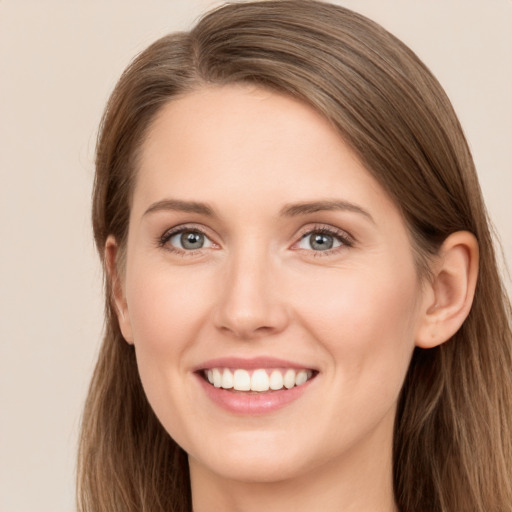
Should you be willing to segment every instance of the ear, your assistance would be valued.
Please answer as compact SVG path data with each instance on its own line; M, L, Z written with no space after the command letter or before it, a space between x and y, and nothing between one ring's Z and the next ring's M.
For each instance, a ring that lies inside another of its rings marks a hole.
M119 263L119 248L114 237L111 234L107 239L105 246L105 251L104 255L112 297L111 298L116 311L119 325L124 338L128 343L133 344L133 336L124 289L122 281L122 274Z
M478 262L479 256L478 243L474 235L466 231L460 231L452 234L445 240L441 247L432 269L433 275L431 281L425 283L425 289L420 320L416 340L416 346L423 348L431 348L439 345L450 339L459 329L468 315L472 305L478 274Z

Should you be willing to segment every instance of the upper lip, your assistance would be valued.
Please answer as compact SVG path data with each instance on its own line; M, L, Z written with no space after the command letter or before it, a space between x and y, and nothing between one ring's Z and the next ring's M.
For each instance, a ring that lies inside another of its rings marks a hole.
M206 361L197 366L193 371L198 371L215 368L226 368L247 369L286 368L315 370L315 368L300 363L278 358L261 356L252 358L229 357L217 358Z

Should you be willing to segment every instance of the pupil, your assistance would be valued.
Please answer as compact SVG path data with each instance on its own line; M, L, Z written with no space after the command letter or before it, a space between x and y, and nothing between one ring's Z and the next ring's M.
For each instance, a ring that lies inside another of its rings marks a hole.
M311 243L312 248L320 251L325 250L331 249L333 245L333 237L323 234L315 234Z
M193 232L189 232L181 234L181 242L182 246L186 249L198 249L202 247L204 242L204 237L201 233Z

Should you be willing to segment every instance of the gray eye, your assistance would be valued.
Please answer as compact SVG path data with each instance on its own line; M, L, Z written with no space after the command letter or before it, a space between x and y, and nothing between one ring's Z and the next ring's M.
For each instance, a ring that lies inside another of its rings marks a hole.
M300 240L299 244L299 248L317 251L324 251L343 245L339 237L325 233L319 232L313 232L306 235Z
M192 250L202 248L204 244L204 235L200 233L194 232L181 233L180 240L183 248Z
M211 242L203 233L196 231L192 231L190 230L177 233L169 239L170 246L171 245L178 248L184 250L196 250L211 246Z
M317 250L327 250L332 248L334 244L334 240L332 236L318 233L310 235L310 245L312 249Z

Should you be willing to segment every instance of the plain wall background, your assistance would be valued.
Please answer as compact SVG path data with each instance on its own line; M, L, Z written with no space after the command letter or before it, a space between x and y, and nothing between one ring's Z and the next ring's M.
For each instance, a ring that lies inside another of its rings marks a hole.
M133 56L158 37L172 30L187 29L206 7L220 3L207 0L0 0L0 255L0 512L71 512L74 508L75 453L80 414L101 336L103 302L100 266L93 246L89 217L95 137L103 106L121 72ZM512 167L512 0L341 0L337 2L370 16L406 42L425 61L447 90L469 139L492 220L500 233L506 261L512 260Z

